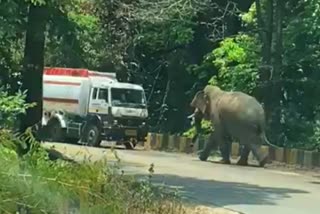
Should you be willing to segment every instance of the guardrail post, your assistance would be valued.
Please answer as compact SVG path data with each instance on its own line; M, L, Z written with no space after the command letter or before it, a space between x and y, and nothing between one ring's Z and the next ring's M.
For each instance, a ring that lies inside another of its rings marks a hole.
M187 138L183 136L180 136L179 139L179 152L185 152L186 148L186 144Z
M298 150L298 154L297 163L298 165L303 166L304 164L304 151L302 150Z
M284 158L283 162L285 163L289 163L291 156L290 158L291 150L292 149L286 148L284 148Z
M168 134L164 134L162 135L161 148L160 146L161 150L167 150L168 148L169 135Z
M287 161L288 164L294 165L298 163L298 150L296 149L290 149L290 152L289 157Z
M163 136L161 133L157 133L156 135L156 139L155 150L159 150L161 147L162 140Z
M278 162L284 162L284 149L282 148L276 148L275 151L275 160Z
M262 145L260 148L260 149L263 154L267 154L269 157L270 153L269 148L270 150L269 146Z
M168 148L170 151L174 151L176 150L176 146L177 136L175 135L170 135L168 141Z
M154 133L150 133L150 148L153 150L155 150L156 146L156 134Z
M151 150L152 147L151 144L152 133L148 133L146 137L146 138L145 142L143 146L145 150Z
M320 152L314 152L313 155L313 166L318 167L320 167Z
M312 168L313 166L313 159L312 161L313 152L311 151L304 151L304 159L303 166L308 168Z

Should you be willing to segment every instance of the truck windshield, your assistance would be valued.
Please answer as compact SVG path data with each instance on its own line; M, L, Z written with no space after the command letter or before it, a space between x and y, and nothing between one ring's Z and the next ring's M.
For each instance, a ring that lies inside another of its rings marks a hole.
M112 105L115 106L139 108L147 106L146 105L146 103L144 93L142 90L128 89L113 88L111 89Z

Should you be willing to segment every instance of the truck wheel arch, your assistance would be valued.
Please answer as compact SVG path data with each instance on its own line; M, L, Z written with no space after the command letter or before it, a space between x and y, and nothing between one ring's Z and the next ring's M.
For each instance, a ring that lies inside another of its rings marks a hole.
M61 128L67 128L67 125L63 115L58 114L54 114L49 120L47 123L48 124L52 122L52 120L57 120L60 124Z
M61 125L61 123L58 118L54 117L51 117L47 124L47 128L48 128L46 133L49 138L49 140L52 140L57 142L62 141L64 140L65 134L63 129Z
M102 121L100 116L98 115L88 115L86 119L87 122L86 123L87 125L91 124L89 125L96 125L99 129L100 131L102 128ZM84 129L86 128L84 127L83 127Z

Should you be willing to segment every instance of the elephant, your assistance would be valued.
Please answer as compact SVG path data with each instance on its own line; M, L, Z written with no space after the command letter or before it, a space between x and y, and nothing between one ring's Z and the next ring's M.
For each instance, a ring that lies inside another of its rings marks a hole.
M228 139L221 145L219 147L222 158L219 162L223 164L231 164L230 158L231 148L231 139ZM193 119L192 124L195 125L196 131L196 133L192 140L192 143L195 143L201 132L201 122L203 118L203 115L197 108L194 113L188 117ZM240 165L244 166L248 165L248 158L250 151L250 149L248 145L244 145L242 149L241 148L240 159L236 165ZM210 151L211 150L206 150L207 153L203 153L200 157L201 159L206 160L209 155Z
M247 165L248 157L251 150L258 161L260 166L262 167L268 162L268 155L263 153L260 149L260 146L264 143L271 145L266 137L265 128L265 113L261 104L253 97L245 93L238 91L229 92L223 90L217 86L207 85L204 89L197 92L194 97L190 105L195 109L194 116L200 117L199 114L201 114L203 119L210 120L214 126L214 130L211 134L204 148L200 153L199 157L201 161L206 161L212 149L216 150L219 146L221 149L223 158L222 162L226 163L230 163L229 155L230 155L232 139L237 139L244 148L242 149L240 159L237 164L240 165Z

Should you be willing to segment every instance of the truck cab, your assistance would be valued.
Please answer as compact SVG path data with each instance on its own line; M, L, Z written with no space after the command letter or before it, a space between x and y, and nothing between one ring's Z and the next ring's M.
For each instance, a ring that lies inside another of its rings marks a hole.
M101 130L101 134L102 138L111 141L124 142L128 148L135 145L137 141L143 141L146 136L147 132L146 120L148 116L148 113L146 99L144 91L142 87L134 84L115 82L111 84L97 84L92 87L90 96L88 112L91 117L99 117ZM130 146L129 143L134 144Z

